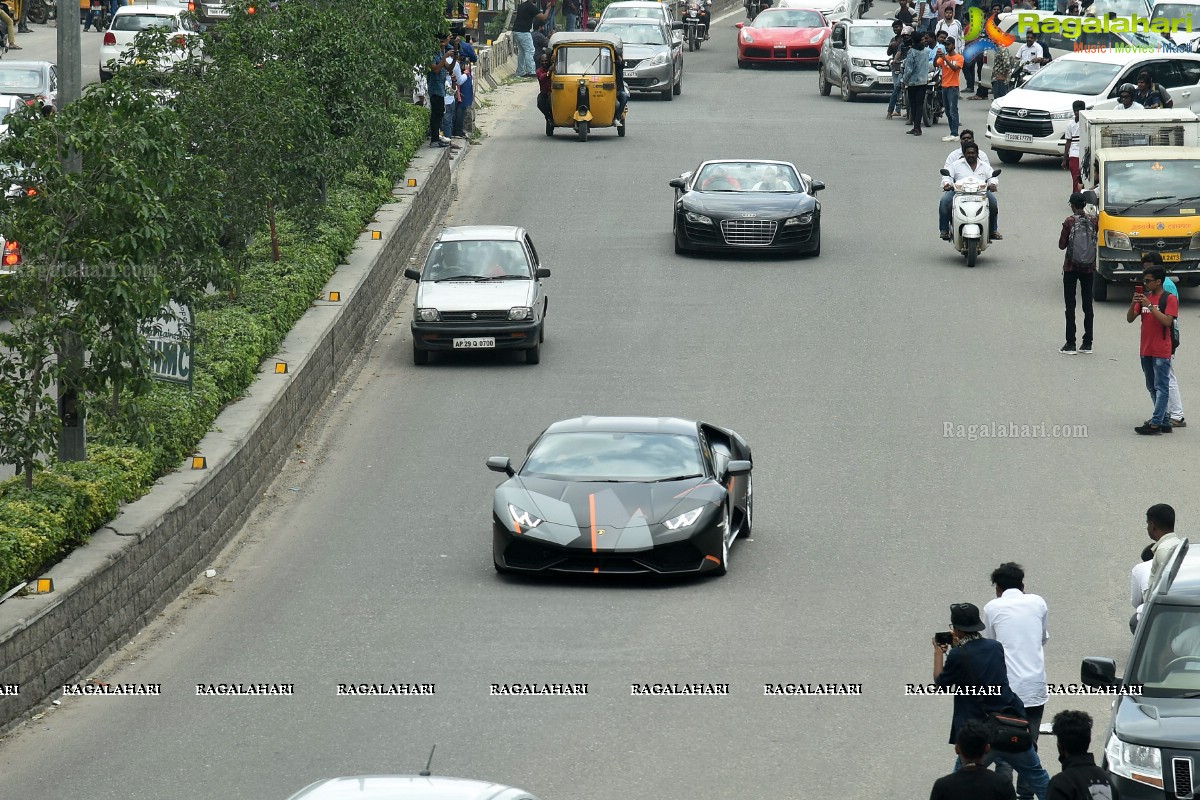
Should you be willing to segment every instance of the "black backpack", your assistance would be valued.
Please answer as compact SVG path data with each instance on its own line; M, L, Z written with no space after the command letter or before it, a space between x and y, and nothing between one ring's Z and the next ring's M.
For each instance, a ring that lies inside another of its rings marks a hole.
M1177 321L1174 321L1170 327L1172 344L1172 356L1177 351L1180 341L1179 331ZM1164 289L1158 305L1159 310L1166 315L1167 302L1171 294ZM1164 328L1164 337L1166 334L1166 328Z
M1068 258L1074 263L1084 265L1094 265L1096 260L1097 233L1093 220L1086 214L1077 214L1068 238L1067 249Z

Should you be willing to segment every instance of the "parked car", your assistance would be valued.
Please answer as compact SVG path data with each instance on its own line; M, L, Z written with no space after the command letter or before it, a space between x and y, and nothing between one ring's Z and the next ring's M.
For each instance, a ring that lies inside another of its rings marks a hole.
M861 6L859 0L778 0L773 7L784 9L809 9L819 11L828 20L832 22L843 19L855 19L859 14Z
M205 29L210 28L218 22L230 17L231 13L224 2L217 0L187 0L186 7L198 23Z
M523 350L527 364L540 362L540 347L544 339L544 323L548 301L541 281L551 273L542 265L529 234L522 227L496 226L453 226L443 229L431 247L422 271L405 269L405 276L418 282L411 325L414 364L428 364L430 353L466 350Z
M682 29L683 25L676 4L651 0L619 0L606 6L600 17L600 24L615 18L632 19L649 19L660 21L669 28L676 30Z
M1112 658L1084 658L1081 668L1081 680L1086 686L1117 689L1109 731L1105 741L1102 765L1109 771L1116 793L1123 800L1156 800L1200 797L1200 552L1190 554L1187 540L1173 550L1155 586L1151 587L1136 628L1124 675L1119 677Z
M122 59L128 57L138 34L150 29L162 29L176 37L177 49L164 55L164 67L187 57L186 39L200 37L200 26L186 9L169 5L127 5L119 8L102 40L99 59L99 73L101 82L109 80Z
M1021 87L992 102L988 115L985 135L1002 163L1017 163L1025 153L1062 157L1067 123L1073 118L1072 103L1083 99L1088 109L1107 110L1117 106L1117 88L1124 83L1136 83L1137 73L1149 70L1156 80L1170 91L1176 109L1190 108L1200 112L1200 55L1191 53L1157 52L1116 53L1106 52L1066 54L1043 67Z
M891 92L893 81L887 47L893 35L890 20L873 19L841 20L834 25L830 36L824 41L818 65L818 89L822 95L828 96L833 86L838 86L842 100L850 101L860 94Z
M655 19L612 18L599 24L595 32L616 36L623 42L624 82L630 92L660 93L665 100L672 100L674 95L682 94L683 66L683 37Z
M290 796L287 800L350 800L348 798L402 800L538 800L533 795L521 789L483 781L430 775L424 772L419 775L374 775L342 777L318 781Z
M831 25L820 12L807 9L783 9L769 8L761 12L749 23L735 23L739 31L737 46L737 62L740 69L755 64L816 64L820 57L821 47L831 32Z
M58 82L58 70L56 65L47 61L0 61L0 95L19 97L24 102L41 101L53 108L57 102Z
M15 95L0 95L0 137L8 133L9 123L8 117L12 114L17 112L25 106L26 101L20 97Z

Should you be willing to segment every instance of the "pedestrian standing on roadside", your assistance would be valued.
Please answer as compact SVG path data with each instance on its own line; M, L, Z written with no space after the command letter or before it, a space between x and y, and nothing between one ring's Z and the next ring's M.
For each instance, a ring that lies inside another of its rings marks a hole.
M513 21L513 32L518 51L518 61L516 73L518 77L536 77L535 72L534 48L532 32L535 21L544 20L546 16L545 12L540 12L538 6L534 0L522 0L515 10Z
M892 26L894 35L888 46L887 51L890 61L892 80L892 88L887 111L886 120L900 115L899 110L901 95L903 89L902 76L903 63L910 45L913 28L896 20Z
M431 147L449 147L450 143L448 137L442 137L441 128L445 117L447 77L454 62L453 56L445 51L450 37L448 32L438 33L439 46L436 54L427 66L426 75L430 113L429 134Z
M1150 575L1153 564L1154 553L1152 545L1147 545L1142 552L1140 562L1131 569L1131 589L1130 600L1135 611L1129 622L1131 633L1135 632L1144 604L1144 599L1148 589Z
M1175 511L1169 504L1155 504L1146 511L1147 536L1155 542L1152 546L1154 556L1143 602L1148 601L1149 594L1153 589L1158 577L1165 567L1173 550L1184 540L1174 532L1175 524Z
M943 8L943 16L936 24L934 32L935 34L945 31L948 39L953 40L956 48L961 52L964 33L962 24L955 17L955 9L953 5L948 5Z
M997 99L1004 97L1010 91L1018 64L1018 59L1007 48L999 47L993 51L994 55L992 65L991 82L993 96ZM975 99L985 99L983 96ZM979 86L982 90L982 81Z
M1080 167L1080 112L1086 108L1086 103L1082 100L1077 100L1072 103L1073 120L1068 123L1065 136L1066 140L1062 163L1062 169L1070 171L1072 182L1072 192L1081 192L1083 188Z
M959 140L959 114L958 105L961 81L961 75L964 63L963 55L957 54L956 40L948 35L945 43L946 53L936 57L935 63L941 70L941 83L942 101L950 131L941 141L948 142Z
M911 6L910 0L899 0L899 6L893 18L898 21L903 25L913 25L916 19L914 11Z
M1127 322L1131 323L1141 317L1140 356L1146 386L1154 402L1153 413L1150 419L1134 429L1139 435L1155 435L1173 432L1167 413L1171 359L1173 353L1171 332L1178 313L1178 299L1162 289L1166 273L1160 265L1144 269L1142 277L1143 291L1135 293L1127 313Z
M1038 732L1048 695L1043 646L1048 639L1048 607L1043 597L1025 592L1023 568L1015 563L1009 562L1001 565L991 573L990 580L995 587L996 597L985 605L983 612L984 636L1000 642L1003 647L1009 685L1021 700L1032 733L1035 752L1037 748ZM1017 780L1017 800L1029 800L1034 794L1024 775ZM997 763L996 773L1011 778L1011 771L1005 764Z
M1086 198L1081 192L1075 192L1070 195L1069 201L1071 213L1062 224L1059 241L1059 249L1064 251L1063 272L1063 291L1066 323L1065 342L1059 352L1065 355L1073 355L1077 353L1091 354L1093 350L1093 292L1095 264L1097 248L1097 228L1095 220L1085 212ZM1083 309L1084 330L1081 347L1076 348L1076 326L1075 303L1077 285Z
M1167 413L1172 429L1186 426L1178 380L1174 368L1175 346L1172 350L1170 373L1168 383L1168 402ZM1141 260L1143 270L1149 267L1162 266L1162 258L1160 253L1154 252L1143 252ZM1174 296L1177 302L1182 302L1177 288L1171 277L1167 276L1164 280L1163 285L1164 291ZM1179 339L1179 321L1177 316L1172 326L1173 342Z
M546 15L544 19L544 33L547 38L552 35L554 28L555 5L553 0L541 0L540 6L540 10Z
M458 84L458 95L455 106L452 133L452 137L459 138L465 138L467 130L468 119L473 105L474 95L473 73L470 61L461 58L460 52L460 61L456 66L456 80Z
M1016 800L1011 780L1007 780L986 768L983 762L989 750L989 731L983 723L972 720L961 725L956 738L955 749L963 768L936 780L931 791L930 800Z
M1052 731L1056 739L1062 771L1051 779L1049 786L1049 795L1052 800L1112 800L1114 793L1108 771L1096 764L1093 754L1089 752L1092 736L1092 718L1083 711L1064 710L1055 715L1052 725Z
M939 0L920 0L917 11L918 23L917 30L919 33L932 32L940 16L940 4Z
M913 37L913 43L907 54L903 63L901 78L907 94L908 108L913 127L906 134L921 136L922 112L930 78L928 53L925 48L925 38L927 34Z
M578 31L581 8L580 0L563 0L563 11L566 31Z

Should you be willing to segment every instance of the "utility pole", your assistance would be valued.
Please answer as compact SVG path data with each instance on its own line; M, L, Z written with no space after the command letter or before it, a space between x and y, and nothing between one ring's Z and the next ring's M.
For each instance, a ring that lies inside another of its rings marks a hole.
M82 345L75 331L63 330L58 357L64 369L57 385L61 428L58 458L63 461L86 461L86 415L79 396L84 358ZM55 113L61 112L66 106L80 98L82 90L81 31L75 6L60 2L56 25L57 31L57 59L59 83ZM81 155L70 150L64 157L65 172L81 173Z

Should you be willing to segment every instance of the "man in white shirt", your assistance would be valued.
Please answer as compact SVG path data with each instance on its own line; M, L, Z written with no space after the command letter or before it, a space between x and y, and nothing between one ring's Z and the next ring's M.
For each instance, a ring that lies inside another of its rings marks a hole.
M1017 563L1007 562L992 572L990 581L995 585L996 598L986 604L983 611L984 637L999 641L1004 649L1009 685L1021 700L1033 734L1035 749L1040 725L1048 695L1043 646L1048 639L1048 606L1042 597L1024 592L1024 571ZM1028 800L1033 797L1034 791L1019 778L1017 785L1017 800ZM1003 774L998 760L996 774Z
M960 147L950 153L947 158L944 164L944 169L949 170L954 163L963 157L962 149L967 143L974 142L974 135L973 130L964 128L960 132L959 137ZM990 167L990 161L986 153L981 150L978 157L980 162Z
M1152 546L1154 557L1143 600L1147 599L1173 550L1184 540L1174 532L1175 520L1175 511L1169 504L1155 504L1146 511L1147 534L1155 542Z
M1130 83L1125 83L1120 86L1118 92L1118 103L1113 110L1143 110L1144 106L1142 104L1135 102L1136 86Z
M1037 39L1036 33L1031 29L1026 32L1025 44L1020 47L1017 52L1018 61L1025 73L1031 75L1035 73L1051 60L1048 51Z
M1141 560L1131 571L1131 604L1135 609L1135 613L1130 620L1130 631L1135 633L1137 624L1140 618L1144 604L1144 599L1148 585L1154 554L1152 546L1148 545L1141 554Z
M935 30L935 34L945 31L948 39L954 40L954 48L956 52L962 53L963 41L964 33L962 24L955 18L955 6L951 4L944 7L942 18L936 23Z
M1070 171L1072 179L1072 192L1082 192L1083 188L1081 179L1080 164L1080 127L1079 113L1086 108L1086 103L1081 100L1075 100L1072 105L1073 119L1068 123L1065 138L1062 168Z
M950 176L943 176L943 195L939 205L939 223L941 236L945 241L950 239L950 221L952 206L954 184L973 176L986 184L989 209L991 239L1003 239L997 229L998 205L994 192L998 190L998 180L991 175L993 171L990 165L980 159L978 145L973 140L962 146L963 157L952 164L949 169Z

